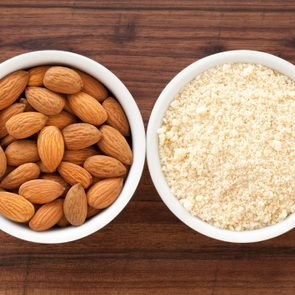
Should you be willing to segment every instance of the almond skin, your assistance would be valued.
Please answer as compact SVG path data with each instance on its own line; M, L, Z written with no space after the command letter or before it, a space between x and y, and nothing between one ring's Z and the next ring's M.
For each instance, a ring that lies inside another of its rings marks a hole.
M112 127L107 125L102 125L100 129L102 136L101 140L97 144L101 151L107 155L117 159L124 164L131 165L132 163L132 158L133 158L131 149L128 143L124 137L119 131Z
M96 143L100 140L101 136L101 132L94 126L90 124L86 123L75 123L77 124L73 124L69 125L62 130L66 148L69 150L78 150L83 149L92 145Z
M84 188L87 189L92 183L92 177L90 173L86 170L80 166L69 162L62 162L58 168L58 171L61 176L65 181L71 185L78 184L76 183L81 183Z
M8 120L13 116L20 113L24 112L26 108L26 105L23 103L15 103L0 112L0 138L1 138L5 137L8 133L5 125Z
M24 90L27 84L29 77L29 73L25 71L22 70L11 73L0 80L0 110L2 110L6 108L16 101Z
M39 134L37 142L38 152L41 160L43 164L49 172L54 172L58 166L61 162L64 154L64 142L63 137L61 131L57 127L53 126L48 126L43 128Z
M35 109L31 106L26 98L22 98L18 101L20 101L20 103L22 103L26 105L25 110L27 112L34 112L37 110L33 110Z
M96 155L88 158L83 165L86 170L94 176L101 179L106 178L111 178L120 177L126 175L126 168L121 162L114 158L108 156L102 155Z
M100 209L96 209L90 206L88 206L87 211L87 219L92 217L99 213L101 211Z
M60 95L49 90L45 88L39 87L27 87L25 91L26 97L30 105L37 111L46 115L56 115L60 113L63 109L65 105L65 103L64 98Z
M71 108L76 115L76 116L80 118L83 122L88 123L95 125L100 125L106 121L107 119L107 113L106 111L97 100L86 93L82 92L77 93L72 95L68 95L68 98L69 104Z
M41 206L30 221L29 226L32 230L37 231L44 231L51 228L52 227L62 218L63 214L63 200L59 199Z
M82 80L79 74L75 71L69 68L60 66L53 66L48 69L45 74L43 81L44 85L49 89L56 92L66 94L73 94L78 92L82 90L83 84Z
M1 146L0 147L0 177L1 177L5 174L7 167L7 159L5 154Z
M36 143L32 140L18 140L8 145L5 151L6 156L8 165L13 166L17 166L21 165L25 163L33 162L37 162L39 159L39 157Z
M17 139L22 139L28 137L29 137L34 134L41 130L45 125L48 118L48 117L43 114L36 112L25 112L13 116L6 122L6 126L8 133L12 136Z
M32 68L29 71L29 77L28 86L43 86L43 79L46 72L50 67L51 66L40 66Z
M16 222L27 222L33 217L35 210L34 206L22 196L13 193L2 191L0 193L0 213L7 218Z
M55 126L61 130L65 127L69 125L77 122L77 118L73 115L67 112L63 111L62 112L56 115L50 116L49 117L46 125L51 126Z
M98 182L91 186L87 193L87 198L89 206L90 206L97 209L103 209L109 206L116 200L120 193L122 189L123 185L123 178L108 178L110 179L105 179Z
M24 183L30 180L38 178L40 174L40 170L37 164L33 163L28 163L21 165L16 168L11 172L3 179L0 186L6 189L15 189L17 188Z
M64 215L63 215L61 219L58 221L57 225L60 227L65 227L69 225L71 224L67 221L67 220Z
M87 200L85 191L83 187L80 183L73 185L68 192L65 198L63 206L64 214L69 223L75 226L78 226L84 223L86 219L87 215Z
M65 189L62 185L57 182L52 180L40 179L33 179L35 180L28 181L22 184L19 189L19 195L23 196L24 197L32 203L40 204L44 204L50 202L54 200L63 194Z
M79 165L83 165L86 159L99 153L94 147L89 147L79 150L66 150L64 154L63 161L68 162L70 162Z
M123 136L129 136L130 134L130 130L128 120L121 106L118 102L118 101L111 97L109 97L103 101L102 105L103 107L106 111L108 115L108 117L106 123L111 126L118 130Z
M44 173L46 174L42 174L41 177L43 179L50 180L54 181L58 183L64 187L64 191L63 195L69 190L70 186L62 177L57 174L53 173Z
M108 97L108 92L104 85L89 75L83 72L79 71L77 71L82 79L83 83L83 86L82 91L88 94L96 99L101 102L102 101L106 98Z
M2 147L6 147L10 144L17 140L17 139L8 134L9 135L7 135L3 138L1 140L0 144Z

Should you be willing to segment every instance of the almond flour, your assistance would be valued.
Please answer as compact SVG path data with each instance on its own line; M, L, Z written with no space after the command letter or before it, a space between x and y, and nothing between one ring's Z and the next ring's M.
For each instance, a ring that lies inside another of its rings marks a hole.
M295 211L295 81L282 74L262 65L245 63L233 63L220 65L203 72L180 90L164 115L162 125L158 131L160 160L163 172L171 191L187 211L208 223L220 228L238 231L256 229L280 222Z

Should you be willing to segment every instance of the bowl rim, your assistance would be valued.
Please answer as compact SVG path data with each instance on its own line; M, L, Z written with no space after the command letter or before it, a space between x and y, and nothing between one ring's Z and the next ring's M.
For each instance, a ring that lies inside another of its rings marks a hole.
M76 227L71 226L66 228L53 229L43 232L35 232L23 225L13 222L0 215L0 229L9 234L20 239L32 242L48 244L55 244L68 242L80 239L94 233L108 224L121 212L130 200L134 193L139 183L144 168L146 146L145 143L145 131L142 117L139 109L133 97L127 88L117 76L101 64L89 58L73 52L57 50L42 50L30 52L15 56L5 61L0 64L0 78L1 78L14 71L47 64L71 66L70 67L76 68L89 74L103 83L114 95L118 100L123 108L128 119L131 131L132 138L133 162L123 188L120 194L114 203L99 214L86 221L83 225Z
M177 199L171 192L162 172L159 158L158 147L158 140L157 131L161 124L162 119L165 112L179 90L196 76L202 72L217 65L223 64L229 62L245 62L261 64L276 70L286 75L295 81L295 66L291 63L281 58L265 52L249 50L233 50L218 53L205 57L191 64L179 72L166 86L159 96L153 108L149 121L147 129L147 162L149 171L153 182L160 196L165 204L176 217L192 229L202 234L215 239L227 242L238 243L244 243L257 242L273 238L287 232L295 227L295 213L290 214L286 219L273 225L254 230L240 231L233 231L218 228L192 215L184 209Z

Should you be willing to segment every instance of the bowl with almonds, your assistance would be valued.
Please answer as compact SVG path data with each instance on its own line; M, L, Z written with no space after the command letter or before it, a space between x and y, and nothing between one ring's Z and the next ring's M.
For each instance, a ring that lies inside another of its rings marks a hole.
M91 234L100 229L110 222L120 213L130 200L139 182L143 168L145 156L145 135L143 123L139 110L131 94L121 81L109 70L100 64L88 58L71 52L50 50L27 53L12 58L0 64L0 230L24 240L41 243L61 243L76 240Z

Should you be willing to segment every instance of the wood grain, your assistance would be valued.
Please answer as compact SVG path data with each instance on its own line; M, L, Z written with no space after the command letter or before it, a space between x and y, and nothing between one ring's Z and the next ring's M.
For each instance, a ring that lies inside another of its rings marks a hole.
M110 224L95 234L76 242L59 245L39 245L21 241L1 232L0 255L0 294L139 294L282 294L294 294L295 284L295 238L294 231L272 240L250 245L229 244L213 240L194 232L177 220L161 201L153 186L146 167L141 182L132 200L121 214ZM225 50L238 49L252 49L270 52L295 63L295 1L260 1L216 0L150 1L146 0L98 1L85 0L75 1L19 1L0 1L0 26L1 61L18 54L34 50L57 49L73 51L87 56L103 64L110 69L124 82L136 99L146 124L156 99L168 81L187 65L204 56Z

